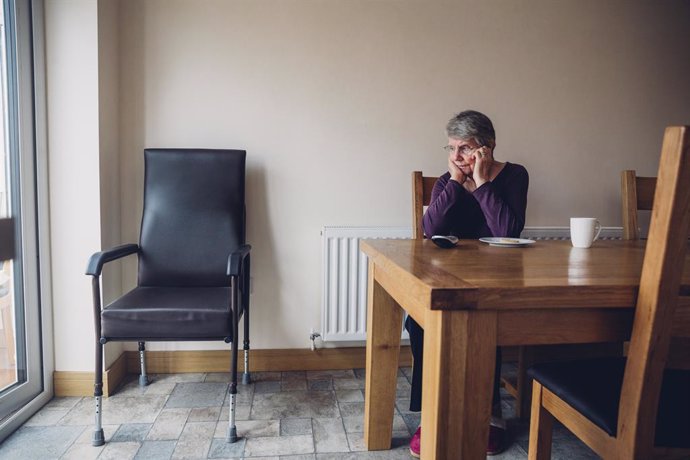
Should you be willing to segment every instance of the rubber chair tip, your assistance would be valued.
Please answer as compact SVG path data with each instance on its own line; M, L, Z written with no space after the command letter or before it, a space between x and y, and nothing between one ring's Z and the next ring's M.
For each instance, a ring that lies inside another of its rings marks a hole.
M93 434L92 441L92 446L96 447L101 446L105 444L104 433L103 429L99 429L101 430L95 430Z

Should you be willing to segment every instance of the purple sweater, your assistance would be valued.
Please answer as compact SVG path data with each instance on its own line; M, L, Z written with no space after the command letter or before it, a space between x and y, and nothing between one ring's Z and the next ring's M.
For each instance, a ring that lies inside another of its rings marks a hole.
M428 237L435 235L454 235L460 238L473 239L484 237L519 237L524 227L529 177L526 169L520 165L506 162L505 166L493 180L484 184L472 193L465 190L461 184L450 179L450 173L446 173L437 180L432 191L431 202L423 218L424 233Z

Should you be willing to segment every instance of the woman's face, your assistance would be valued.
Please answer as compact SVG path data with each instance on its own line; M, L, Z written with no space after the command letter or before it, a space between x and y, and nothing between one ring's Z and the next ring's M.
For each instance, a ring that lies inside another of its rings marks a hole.
M461 170L466 175L472 175L474 167L475 160L473 156L474 151L480 147L475 141L474 139L464 139L448 138L449 153L449 157Z

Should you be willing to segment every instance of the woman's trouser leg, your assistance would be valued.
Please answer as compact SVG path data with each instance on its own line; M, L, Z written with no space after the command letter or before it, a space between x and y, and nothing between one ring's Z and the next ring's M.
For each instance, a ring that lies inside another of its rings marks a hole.
M405 323L405 327L409 334L411 349L413 357L413 366L410 401L410 411L415 412L421 411L422 387L422 374L424 331L418 323L408 316Z
M422 389L422 380L424 331L418 323L408 316L405 323L405 327L409 334L411 349L413 357L413 369L411 386L410 405L410 411L415 412L421 411ZM496 364L494 380L492 411L492 416L501 417L500 379L501 359L501 350L497 347L496 356Z

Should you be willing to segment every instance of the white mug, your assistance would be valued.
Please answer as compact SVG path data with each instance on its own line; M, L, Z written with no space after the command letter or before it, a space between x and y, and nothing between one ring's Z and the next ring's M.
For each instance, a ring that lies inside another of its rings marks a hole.
M602 229L600 222L596 218L582 217L574 217L570 219L570 230L572 245L577 248L589 248L593 242L597 240Z

